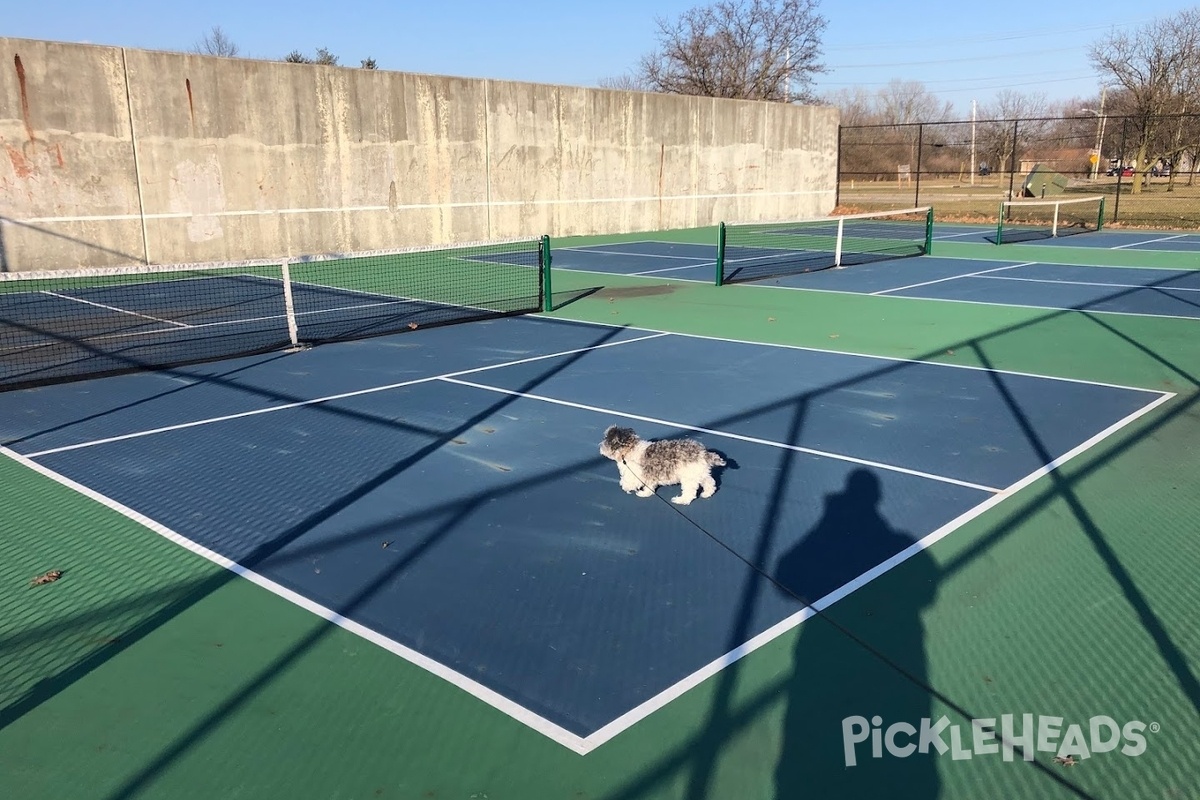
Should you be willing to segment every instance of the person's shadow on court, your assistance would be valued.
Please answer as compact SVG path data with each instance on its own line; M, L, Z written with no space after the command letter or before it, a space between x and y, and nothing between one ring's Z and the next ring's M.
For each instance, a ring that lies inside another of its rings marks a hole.
M878 726L881 746L889 726L898 722L909 723L917 733L898 733L894 746L917 745L922 719L932 715L929 693L838 628L845 627L923 684L928 680L921 612L935 599L940 570L923 549L880 578L861 599L845 600L806 620L799 629L789 685L781 749L775 773L776 800L879 798L936 798L940 790L934 751L898 757L882 746L882 758L873 758L872 732ZM840 492L826 496L823 517L778 563L776 580L807 603L818 600L915 543L913 537L892 528L880 513L881 487L878 478L867 469L855 469ZM850 736L844 737L844 721L857 715L862 721L850 723ZM853 749L854 766L847 764L847 737Z

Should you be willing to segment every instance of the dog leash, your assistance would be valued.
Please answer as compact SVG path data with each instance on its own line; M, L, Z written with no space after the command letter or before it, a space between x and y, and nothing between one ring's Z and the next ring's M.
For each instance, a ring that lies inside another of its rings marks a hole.
M629 465L623 456L620 459L620 463L629 469L630 473L633 474L641 480L637 475ZM646 487L645 482L641 481L641 485L638 490L645 489Z

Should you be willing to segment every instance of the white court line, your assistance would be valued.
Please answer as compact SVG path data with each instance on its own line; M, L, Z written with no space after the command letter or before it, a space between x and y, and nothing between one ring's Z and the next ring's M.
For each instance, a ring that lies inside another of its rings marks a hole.
M48 290L39 290L39 293L55 297L61 299L75 302L115 312L184 328L190 328L194 326L168 319L148 315L114 306L104 304L62 294Z
M584 738L585 753L597 748L744 657L767 644L921 552L1028 486L1174 397L1175 393L1164 393L1161 397L1110 426L1059 457L950 521L885 561L723 655Z
M923 302L941 302L982 305L1002 308L1023 309L1047 312L1066 312L1154 318L1159 319L1198 320L1196 316L1161 314L1088 308L1081 308L1015 303L1005 303L972 299L950 298L926 296L878 295L862 292L811 287L781 285L748 282L735 284L731 288L735 287L756 290L783 290L855 296L859 297L880 296L892 300ZM682 278L673 278L677 281L711 285L712 281L704 281ZM614 273L603 273L586 270L573 271L612 277ZM1132 269L1152 269L1149 267L1120 267ZM572 317L562 318L584 321ZM1052 262L1030 262L1035 264ZM1037 376L1051 378L1055 376ZM1174 268L1159 268L1166 269L1178 270Z
M693 202L697 200L713 200L773 197L782 198L820 196L829 197L835 193L835 189L813 189L807 190L754 192L749 193L718 193L679 195L658 195L563 199L482 200L440 203L414 203L391 205L381 205L269 209L247 209L199 212L190 211L131 214L48 217L35 217L19 220L0 217L0 225L102 221L124 221L218 217L260 216L361 212L380 212L395 213L396 211L499 207L516 208L528 206L569 206L609 204L627 205L632 203Z
M976 236L994 231L995 229L991 228L952 234L937 235L935 234L933 238L935 241L940 240L970 236Z
M679 259L696 260L698 256L690 256L663 254L639 253L624 251L589 249L585 247L573 247L571 248L562 248L561 252L581 252L596 255L610 255L642 258L665 259ZM686 243L674 243L677 244L688 244Z
M1159 398L1121 420L922 538L901 552L759 634L603 726L587 737L580 737L469 678L397 642L343 616L195 542L136 511L7 448L0 447L2 455L118 513L187 550L246 579L285 600L380 647L442 679L579 755L586 755L730 665L796 627L800 623L906 561L1027 486L1175 396L1163 392Z
M1200 288L1176 287L1154 284L1145 285L1103 282L1071 281L1044 279L978 274L978 276L987 279L1068 285L1083 286L1160 290L1165 291L1200 292Z
M378 302L298 311L295 317L304 318L316 315L412 303L432 307L451 309L463 308L501 315L505 312L478 306L448 303L394 295L387 295L294 280L292 285L325 290L332 294L378 298ZM253 317L245 317L201 323L187 324L149 316L145 318L192 330L240 325L286 319L285 313ZM85 343L127 338L151 336L172 332L175 328L165 328L111 333L88 337L78 340ZM51 340L12 348L0 348L0 353L9 353L57 345L56 341ZM249 274L240 274L235 277L248 278L282 284L277 279ZM255 302L269 302L283 297L259 298ZM218 276L207 276L203 278L190 278L186 280L211 279ZM107 309L121 311L116 307L100 306ZM36 293L55 294L49 291L40 290ZM68 297L63 298L82 302L90 302ZM134 311L125 313L137 315Z
M183 548L261 587L283 599L388 651L448 682L496 709L577 753L584 754L587 750L582 738L545 719L492 690L426 656L336 612L200 544L123 504L89 488L1 445L0 454L118 513Z
M1045 305L1037 305L927 296L877 295L892 300L923 302L943 302L982 305L1001 308L1023 309L1047 312L1065 312L1154 318L1159 319L1198 320L1196 316L1160 314L1087 308L1075 308ZM874 296L870 293L810 287L781 285L748 282L733 284L730 288L734 287L756 290L783 290L865 297ZM573 272L611 277L615 274L621 277L646 277L588 270L572 269ZM682 278L670 278L678 282L689 282L711 286L713 282ZM580 318L563 316L562 318L594 324L606 324ZM1135 269L1153 269L1149 267L1120 267ZM962 259L991 261L991 259ZM1054 376L1037 376L1053 379ZM844 351L832 351L852 355ZM1050 262L1031 262L1036 263L1054 263ZM1177 270L1177 268L1159 268Z
M1023 263L999 267L927 281L921 282L899 287L867 293L871 295L885 295L891 292L901 291L968 277L972 277L998 271L1031 265L1038 262L1027 262Z
M786 260L794 257L799 253L816 253L825 251L792 250L776 253L772 253L765 255L749 256L738 258L726 258L724 263L728 266L742 263L778 260ZM637 277L677 270L700 267L711 268L716 266L716 260L710 260L705 262L679 267L665 268L624 274ZM831 252L826 255L833 255Z
M923 478L989 493L999 493L1000 489L944 476L841 454L717 430L594 406L462 380L450 377L440 377L441 381L497 393L588 411L731 439L808 454Z
M1068 244L1043 244L1023 242L1011 245L1023 251L1037 250L1057 254L1064 252L1070 256L1089 257L1096 251L1108 251L1136 245L1143 242L1137 242L1111 247ZM1199 271L1195 268L1172 266L1116 264L1083 264L1052 260L1050 261L1037 261L1032 263L1059 266L1082 267L1101 269L1162 270L1192 272ZM946 254L932 256L963 261L971 261L994 262L1001 259L994 257L981 257L977 255L966 254L944 255ZM1147 250L1148 253L1162 253L1179 256L1191 255L1192 250ZM1179 234L1178 236L1188 237L1197 236L1197 245L1200 246L1200 234Z
M894 356L867 354L809 346L747 340L729 337L662 330L639 326L581 320L570 320L575 323L650 333L664 333L674 336L760 347L811 352L846 357L854 359L918 365L929 367L958 369L1033 378L1044 380L1105 387L1152 394L1162 394L1159 390L1142 387L1090 380L987 367L977 365L940 362Z
M602 245L561 248L560 252L578 252L594 255L608 255L628 257L635 257L641 259L665 259L688 260L696 263L667 268L663 268L627 273L595 273L598 274L614 274L630 276L641 276L688 269L715 266L715 261L706 261L697 256L692 256L649 253L638 253L626 251L592 249L602 247ZM698 243L639 241L631 244L664 244L712 248ZM588 270L581 270L568 266L559 268L574 272L591 272Z
M650 335L521 359L384 385L275 406L198 420L53 448L27 454L26 458L36 458L52 454L138 438L189 428L297 408L431 382L437 380L571 355L670 335L664 332L656 332Z
M1114 246L1108 249L1116 250L1148 244L1169 241L1182 238L1188 238L1190 234L1178 234L1167 236L1133 242L1121 245Z
M624 274L638 277L668 272L688 269L707 268L711 268L715 267L715 261L709 261L680 266L642 271Z

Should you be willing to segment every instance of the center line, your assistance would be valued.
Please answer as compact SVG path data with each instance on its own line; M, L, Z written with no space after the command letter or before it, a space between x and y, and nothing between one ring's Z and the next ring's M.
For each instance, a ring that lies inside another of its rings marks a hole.
M901 291L953 280L987 274L988 273L1032 265L1038 262L1027 262L1016 264L947 277L874 292L870 293L872 295L883 295L892 292Z
M95 302L47 290L41 290L41 293L61 299L88 305L119 313L164 323L184 328L189 328L194 326L172 320L148 315L118 307Z
M928 479L990 493L997 494L1003 490L997 488L907 468L816 449L737 434L598 407L462 380L449 376L442 376L437 379L445 382L518 397L655 424L804 453Z

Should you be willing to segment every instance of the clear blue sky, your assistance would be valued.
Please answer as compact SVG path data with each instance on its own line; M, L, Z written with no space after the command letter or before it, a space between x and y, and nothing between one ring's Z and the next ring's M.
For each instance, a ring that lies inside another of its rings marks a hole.
M292 0L207 0L201 3L42 0L11 4L0 26L0 35L165 50L188 50L215 25L220 25L246 56L281 58L294 48L309 53L324 45L346 65L356 66L363 57L375 57L380 69L587 86L633 69L640 55L655 49L655 16L671 18L710 0L610 0L600 3L534 0L510 3L451 0L438 1ZM1112 0L1083 0L1073 3L1020 0L986 4L945 0L918 2L823 0L818 10L827 20L822 59L832 70L818 79L818 91L861 85L872 92L894 79L920 81L940 98L953 102L961 118L969 117L972 99L984 105L1005 87L1024 93L1043 92L1052 100L1096 95L1100 84L1087 60L1087 46L1115 27L1134 28L1189 6L1156 0L1131 4Z

